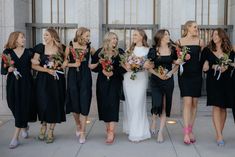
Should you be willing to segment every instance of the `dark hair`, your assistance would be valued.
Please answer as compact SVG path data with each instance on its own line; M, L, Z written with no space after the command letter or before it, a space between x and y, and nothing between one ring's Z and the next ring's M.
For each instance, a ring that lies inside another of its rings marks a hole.
M226 32L221 28L216 28L218 29L213 30L212 35L213 37L214 32L217 31L218 33L218 35L221 40L221 48L224 53L229 53L233 50L231 42L229 39L229 38ZM210 51L217 51L216 49L216 45L213 40L213 38L209 43L208 47L212 50Z
M158 48L156 47L160 47L161 41L165 34L165 32L169 32L168 33L170 36L169 30L165 29L161 29L157 31L154 36L154 42L153 47ZM173 40L170 40L169 47L171 47L171 41Z

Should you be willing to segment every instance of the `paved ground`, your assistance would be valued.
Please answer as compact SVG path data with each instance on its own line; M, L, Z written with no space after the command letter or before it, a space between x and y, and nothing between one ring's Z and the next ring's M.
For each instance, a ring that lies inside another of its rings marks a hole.
M81 145L75 137L75 127L73 119L70 114L67 117L67 122L57 125L55 132L56 138L55 142L53 144L49 144L39 141L35 138L38 134L39 128L39 122L30 124L30 138L26 140L21 139L21 146L13 150L8 149L8 145L13 131L14 121L11 116L0 116L0 157L154 157L219 157L235 157L235 127L230 110L224 132L224 137L227 144L223 147L218 147L215 142L214 137L214 131L211 120L209 109L202 105L200 106L196 122L195 135L196 133L197 140L196 144L188 146L184 146L182 139L182 120L180 116L173 116L172 119L176 120L177 124L167 124L164 135L165 137L165 142L161 144L156 143L156 137L153 137L149 140L138 143L133 143L129 142L127 136L122 131L122 118L118 124L116 139L114 145L106 145L104 141L105 139L104 123L99 121L95 115L90 118L91 122L88 126L87 133L87 141L85 144ZM202 98L200 102L205 102ZM122 117L122 113L120 113L120 117Z

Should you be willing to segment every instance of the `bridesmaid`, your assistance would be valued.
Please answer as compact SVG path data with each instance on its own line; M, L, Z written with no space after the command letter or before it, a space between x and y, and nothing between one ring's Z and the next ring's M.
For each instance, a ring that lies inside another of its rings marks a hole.
M175 66L172 70L172 64L177 61L177 57L176 53L171 44L169 31L165 29L160 29L155 35L154 39L155 45L149 51L148 55L148 59L154 62L155 69L159 69L161 67L165 69L161 72L167 71L166 72L161 74L152 69L148 70L152 73L151 78L152 103L152 107L151 111L152 115L152 123L150 129L152 135L155 135L156 131L155 132L156 126L156 120L158 114L160 118L160 127L158 133L157 141L160 143L164 141L163 136L163 130L165 126L166 121L166 117L170 117L170 114L172 102L172 98L174 86L174 82L173 75L177 70L179 65Z
M206 87L207 91L207 106L213 106L212 111L212 118L214 126L216 133L216 140L218 146L223 146L225 143L223 139L223 131L227 115L226 108L231 108L232 106L233 92L229 89L231 89L231 77L230 79L231 70L228 65L220 66L218 63L220 58L227 54L232 60L234 57L234 52L232 52L232 46L227 35L223 29L219 28L212 31L212 39L207 47L203 49L202 56L202 60L204 61L206 60L209 66L203 68L204 71L207 71ZM219 66L220 70L217 70Z
M44 37L45 45L41 43L35 46L35 53L32 62L32 68L38 72L36 79L36 98L38 109L38 117L42 124L38 138L40 140L44 140L48 143L53 143L54 139L53 133L56 123L60 123L65 121L65 113L64 109L65 95L65 77L63 73L63 67L66 67L62 63L64 55L62 45L60 41L59 37L56 31L52 28L48 28L44 33ZM49 123L49 129L46 137L47 123Z
M92 93L92 81L91 72L89 66L89 61L90 55L96 51L90 47L90 30L84 27L80 27L76 32L73 41L70 42L70 46L66 48L65 57L65 62L68 62L67 66L69 67L67 79L67 83L66 106L66 112L67 114L72 112L75 120L76 126L76 136L79 137L79 141L81 144L85 143L85 132L87 117L89 113L91 103ZM84 52L82 58L76 57L76 51Z
M27 129L28 125L28 122L32 121L36 121L36 116L34 105L32 98L32 85L33 81L31 73L31 60L33 53L28 49L24 48L25 41L25 37L23 33L17 31L11 33L8 40L7 44L5 45L5 49L2 55L9 55L11 59L11 66L8 65L4 56L2 56L1 69L1 75L7 75L7 82L6 91L8 107L9 107L15 119L15 131L9 146L10 149L16 148L19 144L19 134L22 130L22 137L27 139L28 135Z
M198 98L201 96L202 76L202 66L200 63L200 56L201 50L203 46L204 45L202 40L198 37L198 26L196 22L194 21L187 21L184 26L184 31L183 38L179 39L177 43L177 44L181 46L185 46L189 48L189 53L191 57L184 65L183 63L183 68L184 70L182 74L178 73L178 79L181 96L182 98L183 96L183 116L184 126L183 130L184 134L184 143L186 144L190 144L195 142L196 140L192 131L193 129L194 124L196 116L197 106L198 102Z
M93 71L98 73L96 88L97 102L98 106L99 120L103 120L106 124L106 128L107 134L106 143L111 145L114 141L115 135L115 126L116 124L119 120L119 111L120 97L120 93L122 85L122 78L123 80L122 74L126 72L125 69L122 68L120 64L121 58L120 60L119 54L123 54L124 52L123 50L117 47L118 43L118 37L115 33L111 32L109 32L105 34L103 42L102 48L98 49L94 55L92 59L92 63L96 63L99 62L101 56L104 56L108 58L111 62L112 67L113 67L112 71L108 72L104 69L102 67L101 62Z
M235 45L233 46L234 58L231 60L233 61L232 68L232 82L233 86L232 87L233 91L232 89L233 97L234 99L233 100L232 113L233 111L234 123L235 121L235 91L234 93L235 85Z
M130 62L127 61L124 67L125 67L127 73L124 74L123 88L125 97L124 107L123 112L124 112L123 123L123 131L129 135L128 137L130 141L135 142L139 142L146 139L150 139L149 123L147 115L146 102L146 92L148 84L148 72L144 69L151 68L150 62L145 62L141 71L135 73L137 78L133 77L133 72L131 68ZM133 61L137 58L142 58L143 60L147 58L147 56L149 49L147 42L147 36L144 30L140 29L136 29L133 33L132 43L129 49L129 55L135 58Z

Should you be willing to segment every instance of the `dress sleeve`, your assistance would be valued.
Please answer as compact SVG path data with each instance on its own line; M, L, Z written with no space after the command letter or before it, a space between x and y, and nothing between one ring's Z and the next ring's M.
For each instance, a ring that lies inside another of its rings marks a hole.
M41 43L37 45L33 48L34 53L38 53L40 56L44 51L44 45Z
M1 60L1 74L3 75L7 75L8 71L8 67L4 67L4 62L2 57ZM5 55L9 54L10 49L9 51L9 49L5 49L3 52L3 54L7 54Z
M206 47L202 50L200 59L200 63L203 67L204 62L207 60L208 60L209 55L208 57L210 50L208 47Z
M178 59L177 52L175 47L172 47L171 49L171 53L173 60L177 60Z
M152 62L156 57L156 52L155 48L150 48L148 53L147 58L151 60Z
M102 48L100 48L94 53L95 54L91 56L91 64L94 64L99 63L99 53L101 52ZM97 64L99 65L95 68L91 70L94 72L97 72L102 71L102 67L101 64Z

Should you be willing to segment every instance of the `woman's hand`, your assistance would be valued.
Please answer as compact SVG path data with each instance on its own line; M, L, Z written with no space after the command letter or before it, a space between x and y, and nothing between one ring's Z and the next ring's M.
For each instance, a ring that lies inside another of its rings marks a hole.
M15 69L15 68L10 66L8 69L9 74L10 73L14 71Z
M64 69L68 66L68 62L69 61L65 60L62 65L61 68Z
M78 67L76 68L80 67L81 64L80 60L76 60L75 64L74 62L74 67Z
M180 59L178 58L175 62L175 64L179 65L182 64L183 64L183 63L182 59Z
M145 69L149 69L154 68L154 65L150 60L146 60L143 66Z
M49 69L45 70L47 71L47 73L53 76L54 76L55 72L55 70Z
M131 68L130 64L126 63L125 62L124 69L125 67L126 71L131 72Z
M228 66L221 66L221 73L225 72L228 68Z
M113 76L113 72L111 71L112 72L108 72L104 70L102 70L103 74L107 77L109 77Z
M206 60L203 65L203 71L205 72L209 70L209 62Z
M89 64L88 66L91 70L96 68L97 67L99 63L95 63L97 64Z

